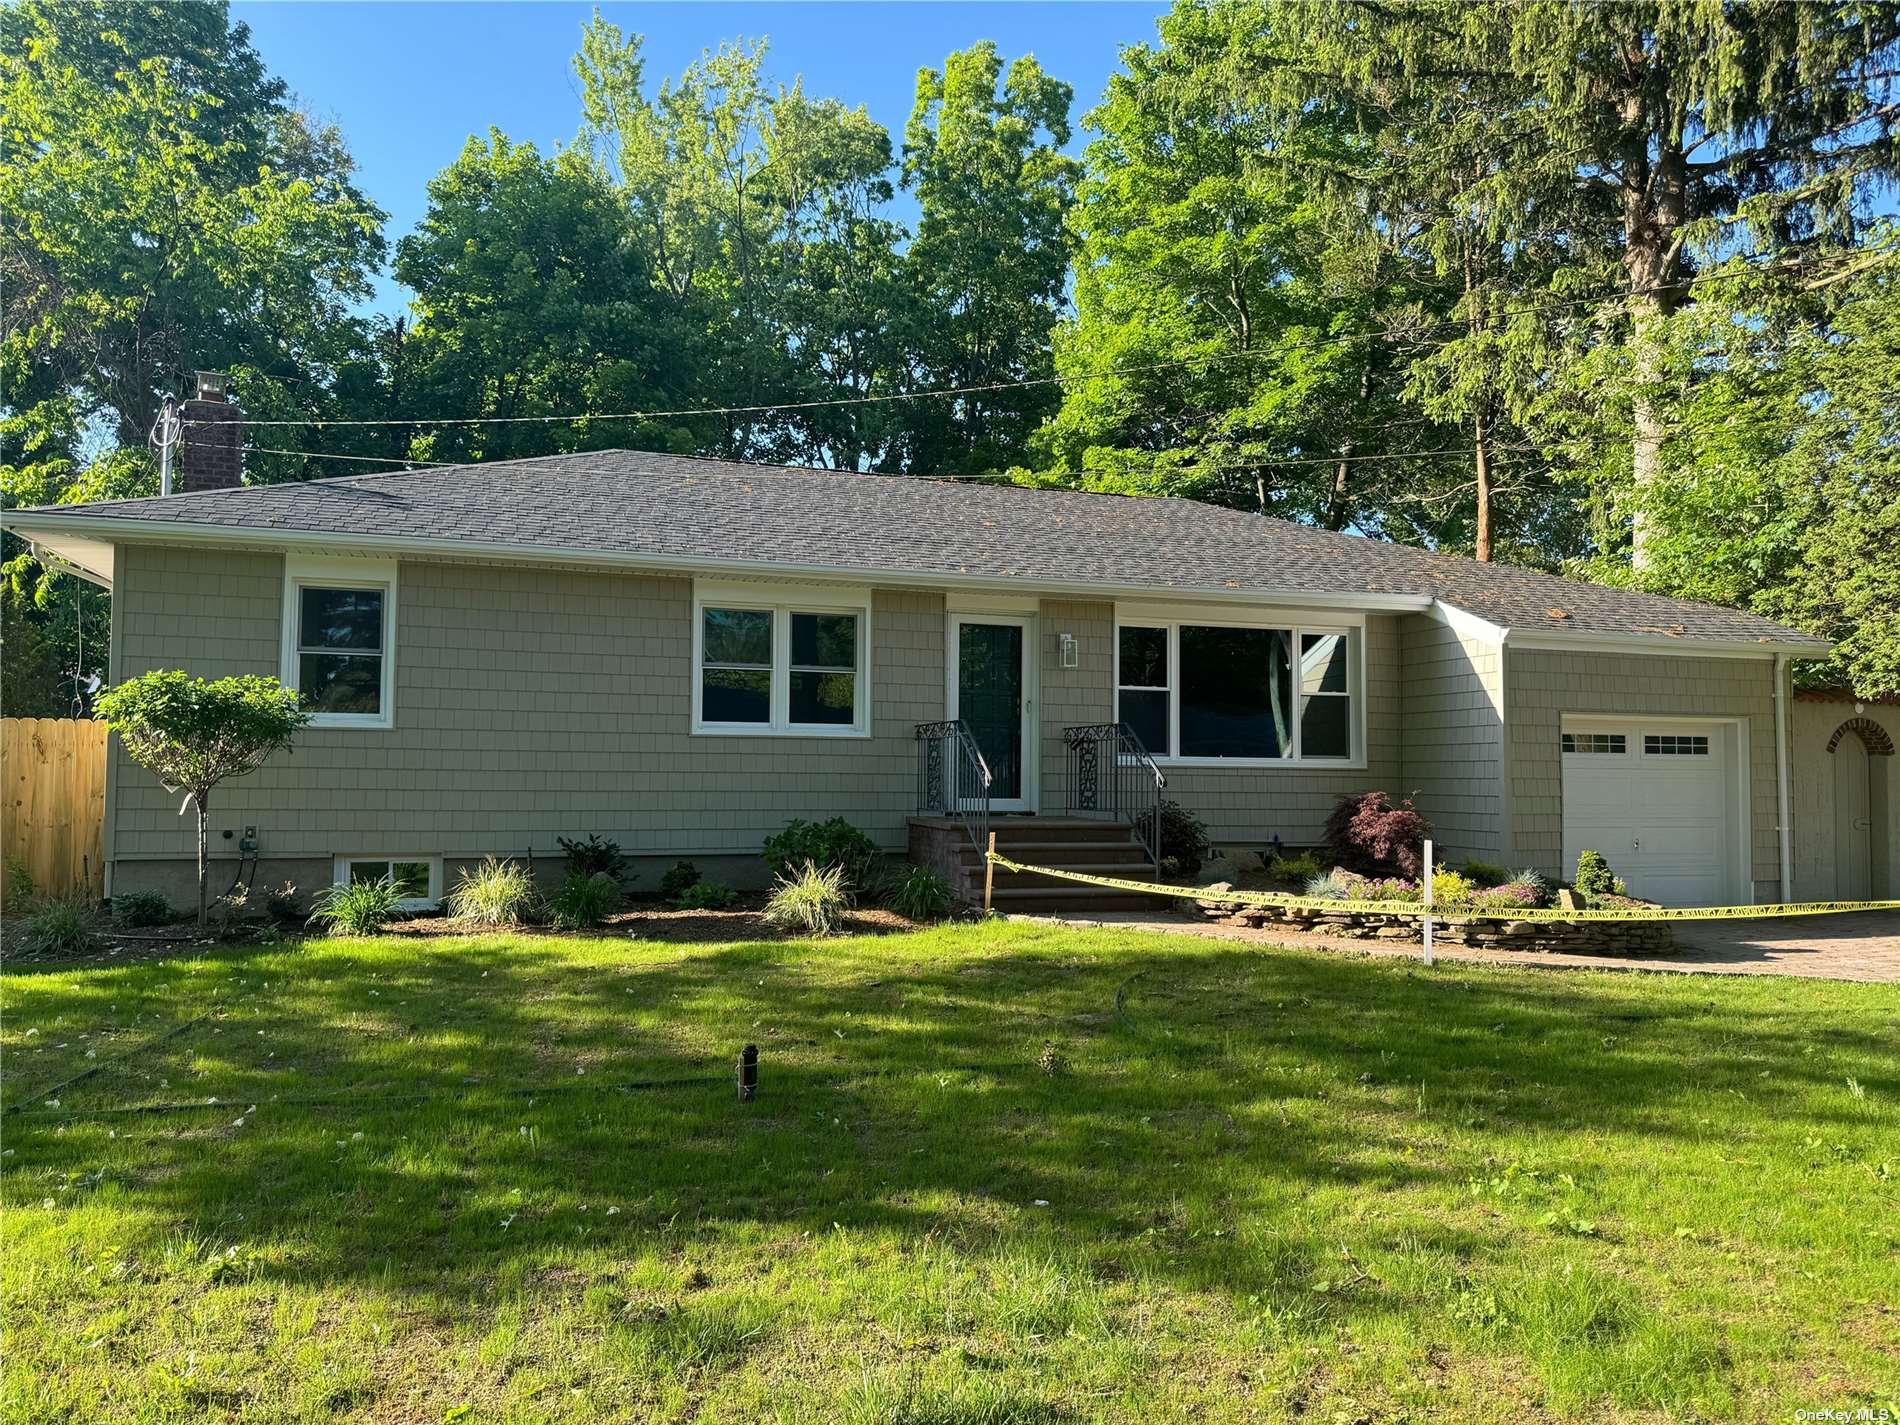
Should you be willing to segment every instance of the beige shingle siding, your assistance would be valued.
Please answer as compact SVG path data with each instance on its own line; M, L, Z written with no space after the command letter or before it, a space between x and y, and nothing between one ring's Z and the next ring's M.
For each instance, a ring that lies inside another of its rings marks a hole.
M1040 606L1041 681L1041 729L1040 760L1041 806L1046 813L1059 814L1067 807L1067 749L1062 736L1065 727L1109 722L1114 719L1114 653L1113 604L1045 599ZM1078 668L1060 669L1058 642L1061 633L1073 633L1078 641Z
M1498 645L1461 633L1426 615L1411 615L1402 620L1402 790L1415 796L1417 807L1433 824L1438 857L1449 863L1475 858L1493 861L1509 859L1504 835L1503 772L1503 654Z
M554 852L554 837L595 832L618 839L631 852L750 851L791 817L844 815L892 848L901 848L914 791L914 723L942 716L944 606L936 593L878 591L872 604L871 739L691 736L691 583L684 579L405 560L399 574L395 724L393 730L307 729L293 750L213 798L213 831L258 823L267 857L323 856L350 851ZM281 558L129 546L120 553L121 675L167 666L205 675L280 671ZM114 749L116 856L189 856L190 829L171 796Z
M1515 858L1549 875L1566 875L1574 869L1562 866L1561 715L1566 714L1740 718L1745 719L1751 808L1750 860L1756 901L1774 900L1779 882L1773 663L1768 659L1731 659L1639 654L1581 653L1513 648L1506 665L1507 780Z

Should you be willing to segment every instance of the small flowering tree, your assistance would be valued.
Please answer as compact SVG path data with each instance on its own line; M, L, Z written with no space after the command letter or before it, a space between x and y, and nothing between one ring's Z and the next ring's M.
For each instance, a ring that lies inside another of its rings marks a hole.
M288 747L295 732L311 720L296 691L267 676L238 676L209 681L173 670L149 672L105 691L95 699L94 715L119 734L130 757L158 777L170 792L185 791L197 817L198 923L204 926L207 916L208 799L212 789L223 781L255 771L272 753Z
M1409 798L1395 804L1383 791L1369 791L1341 798L1325 827L1325 839L1339 866L1368 876L1390 875L1395 869L1400 876L1416 880L1422 873L1422 842L1432 834L1431 824L1415 810Z

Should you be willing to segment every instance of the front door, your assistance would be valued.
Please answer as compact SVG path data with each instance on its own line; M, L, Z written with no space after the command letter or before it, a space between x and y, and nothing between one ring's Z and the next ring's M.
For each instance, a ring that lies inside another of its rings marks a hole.
M1032 811L1034 755L1029 619L986 615L952 615L948 717L965 721L991 772L991 806L1002 811Z

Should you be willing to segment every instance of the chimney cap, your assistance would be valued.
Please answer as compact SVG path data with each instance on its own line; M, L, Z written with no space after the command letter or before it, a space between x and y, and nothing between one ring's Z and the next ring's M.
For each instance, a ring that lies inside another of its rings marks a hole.
M227 400L228 377L224 372L198 371L195 373L196 383L196 399L209 401L222 402Z

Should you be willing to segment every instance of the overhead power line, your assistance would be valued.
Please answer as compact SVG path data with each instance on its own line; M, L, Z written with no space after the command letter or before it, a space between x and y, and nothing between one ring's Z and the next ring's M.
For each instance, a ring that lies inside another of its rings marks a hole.
M1416 338L1444 328L1467 330L1466 318L1445 318L1410 333L1354 332L1337 334L1255 350L1215 354L1080 373L911 391L743 405L509 416L370 418L281 418L245 421L249 428L302 427L317 429L577 424L595 422L751 415L882 404L921 399L946 399L1052 386L1065 386L1184 368L1280 357L1287 353L1394 336ZM1635 297L1777 272L1823 266L1822 259L1802 257L1745 266L1743 270L1700 274L1677 281L1491 312L1492 319L1542 315L1583 307L1611 305ZM1865 264L1866 252L1855 253L1852 260ZM1889 260L1899 249L1888 249L1880 261ZM189 420L186 425L212 424L203 420ZM1838 254L1827 262L1847 260Z
M405 469L365 472L361 478L410 473L410 469L478 469L561 460L564 473L602 476L627 474L625 470L565 463L579 456L602 452L558 452L500 460L456 462L434 461L404 462L396 458L369 457L277 448L247 447L247 452L357 462L405 464ZM1192 468L1241 471L1314 466L1324 467L1472 455L1470 445L1435 449L1313 456L1266 456L1225 460L1201 457L1190 461ZM807 466L771 466L710 456L673 457L765 470L778 468L820 474L861 475L1004 484L997 476L985 474L940 474L905 476L889 472ZM1491 448L1505 453L1533 448L1522 443L1498 443Z
M413 459L399 456L365 456L330 452L308 451L246 445L245 450L247 454L262 454L294 456L352 462L373 463L382 465L397 464L412 468L429 468L454 466L458 462Z

